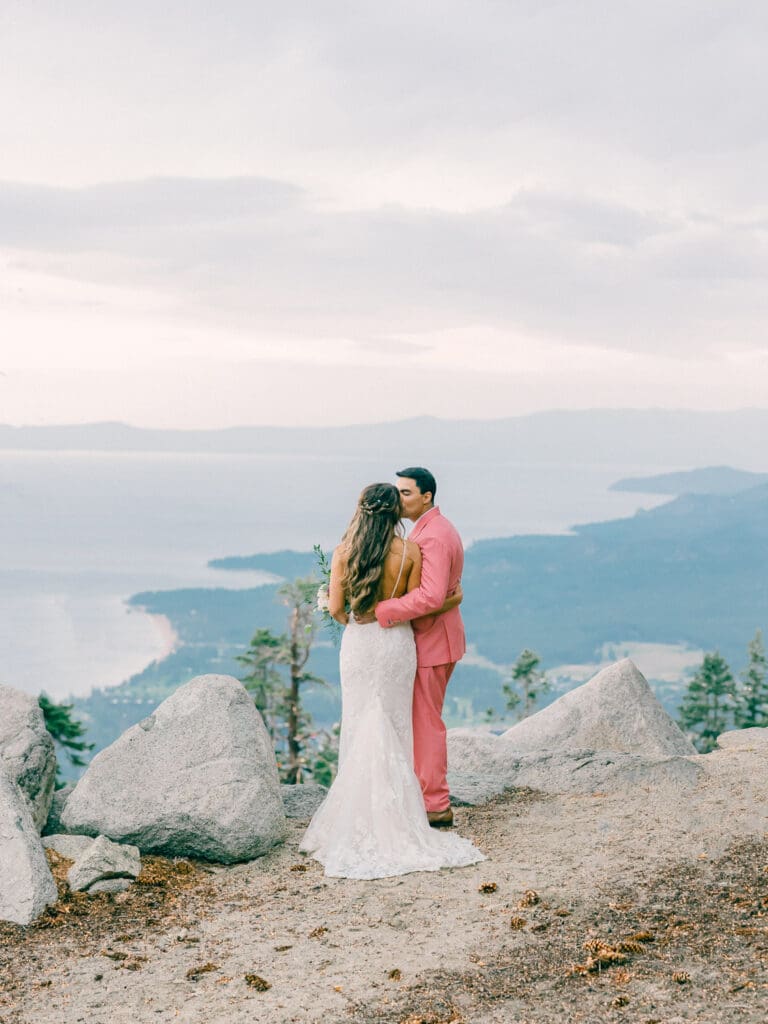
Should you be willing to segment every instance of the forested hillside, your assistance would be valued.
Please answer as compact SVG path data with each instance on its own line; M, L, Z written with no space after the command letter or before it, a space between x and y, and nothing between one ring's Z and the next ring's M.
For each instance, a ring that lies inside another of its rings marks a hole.
M708 650L718 648L737 670L744 659L745 646L757 627L768 626L768 485L762 484L734 495L685 495L651 511L625 519L581 526L566 536L520 536L479 542L468 549L464 577L465 600L462 609L469 639L480 656L497 665L509 665L524 646L540 652L544 667L592 662L603 644L614 640L677 644ZM277 602L277 583L246 590L200 589L135 594L132 602L169 617L181 643L177 652L118 687L98 691L76 702L98 747L110 742L129 724L142 718L179 683L203 672L243 673L234 656L243 651L257 627L285 630L285 611ZM502 707L499 672L472 659L458 667L451 685L450 717L454 720L472 720L490 706ZM337 651L321 631L309 667L332 684L332 689L314 688L308 695L308 706L319 722L333 722L339 714ZM216 564L232 569L261 569L288 579L315 571L314 554L289 551L223 559Z

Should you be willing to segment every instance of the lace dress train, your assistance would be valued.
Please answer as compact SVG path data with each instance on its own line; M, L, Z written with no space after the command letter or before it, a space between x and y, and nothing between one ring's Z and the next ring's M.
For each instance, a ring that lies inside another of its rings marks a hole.
M299 847L324 865L326 876L369 879L469 865L486 859L469 841L455 834L439 832L429 827L419 784L413 770L411 703L416 664L415 644L410 624L383 630L377 623L359 624L352 620L343 633L340 660L342 695L342 716L338 774L322 804L314 815Z

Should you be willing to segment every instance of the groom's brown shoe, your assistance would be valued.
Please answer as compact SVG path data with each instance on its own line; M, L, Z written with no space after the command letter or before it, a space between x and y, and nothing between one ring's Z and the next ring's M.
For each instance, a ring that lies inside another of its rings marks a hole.
M428 811L427 814L429 825L436 828L450 828L453 824L453 813L450 806L445 809L440 811Z

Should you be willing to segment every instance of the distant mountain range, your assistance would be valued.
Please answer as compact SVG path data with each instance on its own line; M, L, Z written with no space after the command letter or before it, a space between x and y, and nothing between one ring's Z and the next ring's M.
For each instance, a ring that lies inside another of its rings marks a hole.
M758 473L741 470L726 466L708 467L674 473L668 473L646 477L634 477L622 479L611 485L610 490L635 493L680 495L685 494L734 494L768 481L768 473Z
M768 434L768 409L749 409L721 412L666 410L604 410L551 411L499 420L444 420L422 417L391 423L309 428L243 427L218 430L159 430L138 428L119 423L48 426L0 426L0 449L228 453L355 455L376 451L398 462L406 450L414 461L435 461L449 452L452 459L466 459L470 467L472 462L524 460L528 463L577 459L603 463L681 468L700 465L703 453L708 461L764 469L766 462L764 439Z
M491 706L502 709L498 666L511 664L523 647L533 648L542 656L544 667L590 663L606 642L639 642L677 644L708 650L718 648L736 671L744 665L746 646L758 627L768 628L768 482L731 494L685 494L655 509L627 518L577 527L571 535L527 535L478 542L467 550L462 611L477 656L459 665L451 683L449 715L469 721ZM202 672L242 673L235 659L258 627L284 630L284 610L276 601L277 584L244 590L178 590L137 594L132 603L169 617L182 642L179 651L120 686L97 692L75 703L92 723L92 736L101 747L190 676ZM311 552L288 551L220 559L211 564L228 569L260 569L286 579L313 572L316 558ZM333 684L338 681L337 651L327 642L315 649L310 669ZM319 721L333 722L340 711L336 689L313 691L308 704ZM708 470L716 487L734 473ZM663 698L672 711L680 694L673 691ZM672 487L679 474L657 484Z

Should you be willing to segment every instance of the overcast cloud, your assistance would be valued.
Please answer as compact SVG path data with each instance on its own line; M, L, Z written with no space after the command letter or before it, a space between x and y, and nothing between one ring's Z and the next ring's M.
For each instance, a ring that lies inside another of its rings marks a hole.
M0 4L0 421L32 423L110 418L151 425L222 426L235 423L348 422L413 414L498 416L554 407L653 405L710 408L768 404L768 9L763 3L650 2L291 3L281 9L262 3L12 3Z

